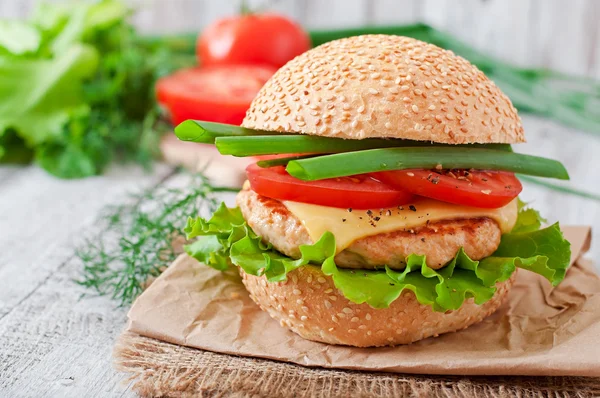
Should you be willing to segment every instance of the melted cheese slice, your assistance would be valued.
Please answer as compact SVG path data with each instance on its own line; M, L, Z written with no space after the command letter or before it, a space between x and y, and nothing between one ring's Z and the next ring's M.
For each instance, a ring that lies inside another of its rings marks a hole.
M365 237L388 232L413 229L424 225L428 222L433 222L445 220L487 217L497 222L503 234L510 232L515 225L518 211L516 199L505 206L497 209L486 209L457 205L426 198L421 198L411 204L393 208L369 211L365 210L351 210L287 201L282 201L288 210L302 222L313 242L318 241L327 230L335 235L337 247L337 253L341 252L355 241Z

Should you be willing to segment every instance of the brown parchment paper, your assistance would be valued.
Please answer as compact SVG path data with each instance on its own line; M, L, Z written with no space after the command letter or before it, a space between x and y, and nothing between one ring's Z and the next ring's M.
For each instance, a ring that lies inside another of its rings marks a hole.
M572 244L572 264L564 281L556 289L538 275L524 271L520 272L508 299L498 311L479 324L462 331L424 340L410 345L384 348L357 348L328 345L305 340L281 327L250 300L237 274L216 272L183 254L136 300L128 315L130 331L169 342L221 353L273 359L307 366L388 372L460 375L551 375L600 377L600 278L594 271L590 261L581 260L580 256L590 247L590 227L566 227L563 231Z

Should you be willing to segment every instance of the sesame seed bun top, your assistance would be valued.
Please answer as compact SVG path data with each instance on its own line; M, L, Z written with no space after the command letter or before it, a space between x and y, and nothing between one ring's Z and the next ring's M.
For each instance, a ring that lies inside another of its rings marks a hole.
M287 63L267 82L253 101L242 124L245 127L272 131L291 132L352 139L383 137L429 141L451 144L482 143L517 143L525 141L521 121L511 102L492 81L465 59L431 44L407 37L384 35L364 35L333 41L312 49Z

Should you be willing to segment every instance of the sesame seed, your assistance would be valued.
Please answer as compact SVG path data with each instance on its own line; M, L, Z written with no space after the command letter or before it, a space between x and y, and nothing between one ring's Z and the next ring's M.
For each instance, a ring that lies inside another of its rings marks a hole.
M367 331L367 335L370 336L372 335L372 332L371 331Z
M304 304L304 301L302 299L298 299L297 301L296 299L296 303L300 305Z
M311 282L312 284L313 279L312 275L309 275L307 278L306 282L310 284Z
M328 300L326 300L324 301L324 305L327 309L331 309L332 307L331 301L330 303Z
M436 109L435 105L431 105L427 108L432 111Z
M389 93L390 92L393 94L398 94L399 92L399 91L396 87L392 87L389 89Z
M359 322L359 318L357 317L353 317L351 320L351 322Z
M333 328L329 328L328 331L331 332L335 329L332 327Z
M369 88L369 90L368 90L370 94L376 95L380 93L379 92L378 90L373 88Z
M337 299L337 297L333 295L329 296L329 299L333 301L336 301Z
M490 195L492 191L490 190L481 190L482 193L486 195Z
M390 122L386 122L385 124L385 128L390 129L392 128L392 124Z
M317 280L318 282L322 284L325 283L326 283L326 279L322 277L319 277Z
M304 312L308 312L308 307L304 306L301 307L301 308Z
M407 172L406 174L411 177L414 177L414 173L412 172Z
M348 314L352 314L353 312L353 310L347 307L345 307L341 310L345 313Z
M361 325L357 327L362 330L363 330L367 328L367 326L365 325Z
M358 332L354 329L348 329L348 333L351 334L357 333Z
M410 88L410 86L406 85L402 85L400 88L401 91L408 91Z
M391 337L390 336L387 340L387 341L392 342L395 340Z
M371 314L367 313L365 317L366 320L371 320L372 316L371 318Z
M298 282L298 278L297 275L292 275L292 281L293 283L297 283Z
M330 289L325 290L324 293L328 294L333 292L333 289L330 288Z
M338 318L335 316L333 316L331 317L332 321L337 323L338 322Z
M301 321L305 321L309 318L306 316L301 316L300 319Z
M413 112L417 113L419 110L418 106L413 104L411 108Z
M342 319L346 318L346 314L342 313L338 313L336 314L338 318L342 318Z
M356 128L358 125L358 120L353 120L351 123L351 127L354 128Z
M302 292L298 289L293 289L293 294L300 295Z
M360 105L357 109L357 112L362 114L365 110L365 107L361 105L361 107Z

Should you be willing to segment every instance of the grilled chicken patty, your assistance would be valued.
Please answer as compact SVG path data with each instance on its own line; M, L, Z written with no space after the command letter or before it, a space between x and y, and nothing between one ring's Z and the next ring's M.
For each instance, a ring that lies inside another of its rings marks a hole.
M407 231L396 231L369 236L355 241L347 248L336 255L335 260L338 267L368 269L386 265L394 269L405 269L405 258L411 254L425 255L427 265L434 269L439 269L454 258L458 250L462 247L471 259L478 260L489 256L498 248L502 231L494 220L487 218L470 218L437 222ZM280 252L292 258L300 258L299 246L314 243L300 220L288 210L284 204L277 200L259 195L251 190L241 190L237 197L237 203L245 219L254 232Z

